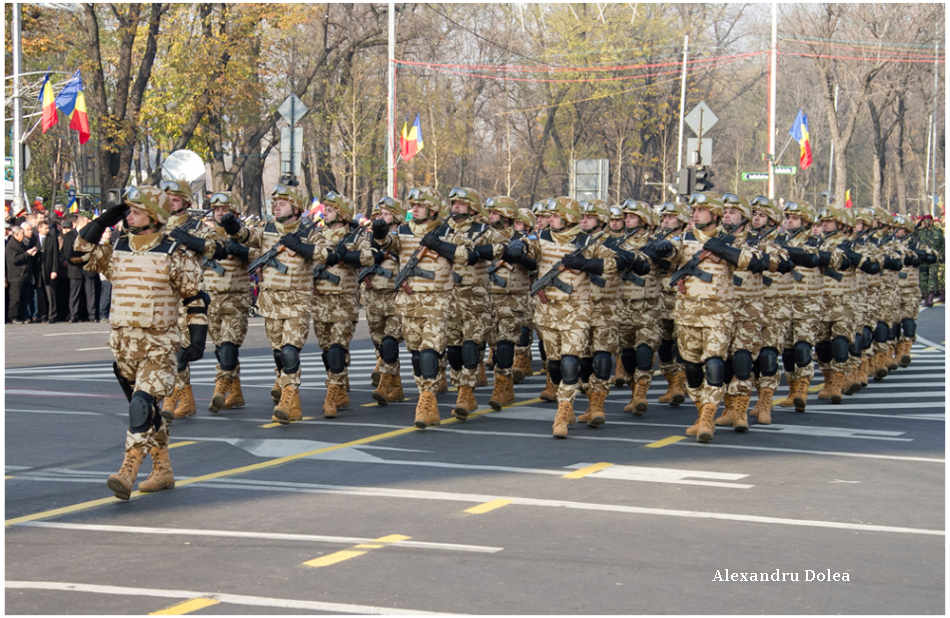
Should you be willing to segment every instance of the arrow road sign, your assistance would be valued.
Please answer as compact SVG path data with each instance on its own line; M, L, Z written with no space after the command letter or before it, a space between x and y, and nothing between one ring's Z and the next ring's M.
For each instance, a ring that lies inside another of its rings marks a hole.
M741 179L745 181L760 181L769 179L769 174L766 172L762 173L754 172L743 172L741 175Z
M775 166L773 169L775 175L797 175L797 168L794 166Z

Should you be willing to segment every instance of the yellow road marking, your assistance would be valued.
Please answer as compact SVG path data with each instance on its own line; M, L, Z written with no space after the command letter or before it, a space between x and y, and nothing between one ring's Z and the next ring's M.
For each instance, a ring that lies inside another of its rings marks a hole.
M339 551L302 563L302 566L317 568L333 565L343 561L361 556L367 553L367 551L354 551L354 549L363 550L376 549L381 548L388 544L404 540L410 539L411 537L396 534L392 534L376 539L371 542L364 543L357 545L352 549Z
M603 469L613 466L615 464L609 463L602 462L583 468L562 476L562 478L573 479L581 478Z
M483 514L512 503L512 500L501 499L497 499L465 510L466 513L475 514Z
M381 405L375 401L370 403L364 404L359 404L363 407L386 407ZM414 398L407 398L400 402L389 402L392 403L411 403L417 400Z
M685 436L671 436L653 443L645 445L646 447L651 448L659 448L685 439Z
M11 479L15 477L12 475L8 475L4 477L6 478L4 479Z
M821 390L824 386L824 383L820 383L815 385L808 388L808 392L811 393L817 392Z
M925 348L924 347L923 351L932 351L938 349L935 347L931 347L933 346Z
M178 442L170 444L169 444L167 448L170 449L178 447L183 446L189 445L197 443L196 441L180 441L182 442Z
M205 598L197 598L177 604L160 611L150 613L149 615L182 615L221 603L219 601Z
M266 424L259 426L262 428L270 428L282 426L283 424L276 422ZM311 417L305 416L299 420L304 421L314 420L316 417ZM293 421L291 424L294 422L300 422L298 421Z
M292 461L342 449L392 438L421 430L414 427L405 428L369 436L352 441L281 457L257 463L198 476L176 482L177 487L203 482L214 479L244 474L250 472L279 466ZM108 497L5 520L5 526L51 518L70 513L77 512L120 501L117 497ZM505 408L515 407L540 402L539 397L511 404ZM492 412L491 407L469 414L468 419ZM130 494L130 499L153 494L134 491ZM450 424L458 422L456 418L442 420L442 424Z

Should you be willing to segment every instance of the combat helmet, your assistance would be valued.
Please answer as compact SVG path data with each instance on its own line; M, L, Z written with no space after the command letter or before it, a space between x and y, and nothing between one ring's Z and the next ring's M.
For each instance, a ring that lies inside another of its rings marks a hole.
M486 213L496 212L502 217L513 220L519 217L519 211L517 205L514 199L508 196L499 196L486 199L484 205L484 209Z
M212 209L221 206L226 206L234 215L240 215L243 209L238 198L229 191L217 191L212 194L209 201Z
M431 211L433 217L438 216L442 210L444 205L441 197L437 191L430 187L419 187L410 189L407 194L406 201L410 209L417 204L421 204Z
M140 187L129 186L123 196L123 200L126 205L144 210L148 213L149 217L159 225L163 225L168 221L170 208L170 202L166 193L158 187L150 185L144 185Z
M373 215L377 214L380 210L386 210L390 212L397 223L401 222L405 220L406 212L401 200L387 196L383 196L375 205L373 209Z
M344 222L348 222L353 219L354 213L354 207L352 201L346 196L332 191L328 191L322 201L324 205L332 206L338 212L340 220Z
M284 183L277 183L270 193L272 200L283 199L289 201L292 205L295 211L299 212L303 212L305 205L305 199L298 188Z
M717 194L712 192L695 192L690 195L688 203L693 210L700 209L708 210L712 214L721 220L724 213L724 204L721 197Z

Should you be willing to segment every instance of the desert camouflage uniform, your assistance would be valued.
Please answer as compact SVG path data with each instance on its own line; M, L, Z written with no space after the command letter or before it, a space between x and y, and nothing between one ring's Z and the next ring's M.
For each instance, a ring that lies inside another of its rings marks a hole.
M770 263L770 272L762 274L763 284L763 301L764 313L761 328L761 348L772 348L777 358L786 347L786 336L790 328L793 314L792 302L795 276L791 273L772 272ZM771 262L790 260L786 249L776 241L777 230L759 239L747 239L747 242L756 243L760 249L772 258ZM776 364L776 371L769 376L762 373L760 358L756 360L755 385L757 390L769 389L773 392L777 390L781 380L781 375Z
M240 378L240 365L239 360L233 369L224 369L221 364L220 348L223 343L230 343L238 348L242 347L248 328L248 313L251 301L250 277L247 271L248 262L238 256L231 255L214 263L224 269L224 275L219 275L213 268L214 264L203 261L204 271L204 284L210 298L210 303L208 311L209 335L215 346L215 353L217 360L215 381L224 379L230 382ZM217 241L223 244L227 243L229 237L223 228L215 226L214 231L217 235ZM248 255L252 261L258 252L254 251Z
M362 305L365 311L372 341L378 351L385 337L393 337L398 343L403 340L401 322L394 305L396 295L393 286L393 281L400 268L397 254L387 252L384 259L379 265L382 270L382 274L377 273L369 275L364 279L361 290ZM379 370L382 374L399 375L400 365L398 360L394 363L386 363L380 357ZM360 236L357 245L359 252L372 251L372 241L370 233Z
M824 234L815 242L820 254L826 250L830 253L829 264L822 269L822 291L824 303L816 339L815 349L819 367L822 371L827 385L832 373L847 373L849 351L853 342L855 313L853 308L854 272L852 268L841 266L848 262L839 245L847 240L847 236L839 231ZM841 273L841 282L831 275L832 270ZM839 352L843 347L844 353Z
M622 281L618 320L619 330L619 347L621 351L621 359L626 373L632 377L632 384L644 382L648 389L653 376L652 361L650 370L644 370L637 367L635 350L641 346L647 346L652 353L658 350L663 336L661 325L662 317L662 287L664 280L664 273L659 263L665 260L654 260L651 264L651 271L642 277L628 271L621 274ZM636 251L642 248L653 239L646 225L642 227L621 245L622 250ZM668 236L665 240L673 242ZM669 363L675 366L675 360ZM661 232L657 237L666 232Z
M732 337L726 369L726 390L729 395L751 396L754 386L752 369L763 345L763 329L765 325L765 310L763 274L741 269L733 269L733 322ZM757 234L744 230L735 236L732 245L760 254ZM748 363L750 372L748 378L740 378L735 369L736 363ZM751 359L739 360L736 356L741 350L751 354ZM777 259L770 264L770 273L777 265Z
M625 315L623 307L625 303L621 295L622 277L625 273L614 271L600 275L588 274L591 285L590 344L587 357L581 359L581 379L588 382L588 396L593 392L600 392L609 394L611 385L610 364L620 352L620 325ZM599 244L608 249L618 243L623 233L612 237L612 232L608 229Z
M786 323L784 342L783 360L786 377L790 380L803 380L810 382L815 374L812 359L812 347L816 340L820 320L823 313L822 276L820 268L795 265L795 271L801 275L800 279L794 277L791 293L791 303L792 311L791 320ZM809 225L805 224L802 228L789 233L781 234L777 237L777 243L784 247L799 249L811 254L817 254L818 249L810 240ZM800 348L800 360L796 363L795 346Z
M531 330L531 303L528 293L531 287L531 272L520 264L507 264L499 257L491 267L495 269L490 277L490 289L494 323L491 335L491 345L493 350L499 341L510 341L516 344L514 349L516 354L520 351L526 354L530 344L530 339L526 340L524 346L519 346L526 330ZM510 228L496 231L506 245L510 242L520 240L525 243L525 258L537 261L540 256L540 250L536 240ZM494 371L495 375L512 376L513 367L501 368L496 364ZM504 282L503 288L498 282Z

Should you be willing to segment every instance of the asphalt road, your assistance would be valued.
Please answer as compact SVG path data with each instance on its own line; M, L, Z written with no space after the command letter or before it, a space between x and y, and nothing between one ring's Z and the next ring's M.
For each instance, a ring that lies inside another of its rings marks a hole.
M178 488L118 502L104 484L121 463L127 404L112 376L106 324L7 326L6 331L6 614L138 614L162 611L199 614L388 613L563 614L748 613L943 614L945 610L945 389L944 306L921 312L913 363L835 406L812 399L805 415L777 407L771 425L742 434L720 429L709 446L679 437L697 416L692 404L675 408L654 403L666 383L659 376L650 392L651 408L641 419L622 412L630 393L617 391L607 399L607 424L598 430L575 424L567 441L550 438L555 406L535 400L544 380L538 375L516 387L517 403L499 413L488 410L489 387L475 391L481 411L465 423L447 420L455 394L441 396L442 427L412 430L414 399L382 408L370 402L373 353L362 322L353 346L351 406L334 421L321 418L323 372L314 338L303 351L305 422L273 427L268 390L274 378L261 320L253 320L241 360L247 407L212 415L206 411L213 388L213 360L205 359L192 367L199 413L172 425L172 457ZM403 363L408 396L414 389ZM786 581L742 581L765 576Z

